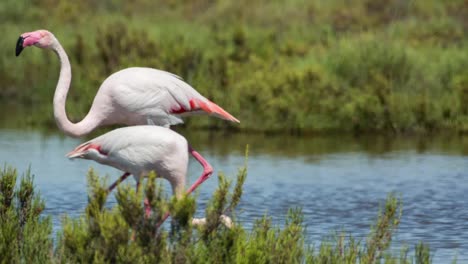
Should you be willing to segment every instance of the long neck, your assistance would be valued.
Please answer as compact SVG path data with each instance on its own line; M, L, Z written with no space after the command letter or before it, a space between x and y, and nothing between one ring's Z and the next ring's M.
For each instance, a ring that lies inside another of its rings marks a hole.
M56 40L52 48L59 58L61 66L59 79L55 91L53 104L54 110L54 116L59 129L63 131L66 134L73 137L80 137L89 133L99 125L99 120L95 118L91 110L84 119L76 124L71 122L68 118L66 113L65 104L71 81L71 66L67 55L60 43Z
M171 182L173 193L176 197L177 199L181 199L185 193L185 183L186 185L185 177L175 177Z

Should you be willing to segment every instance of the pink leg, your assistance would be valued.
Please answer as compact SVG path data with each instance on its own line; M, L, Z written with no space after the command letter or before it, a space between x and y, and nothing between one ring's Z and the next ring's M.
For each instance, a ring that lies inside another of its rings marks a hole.
M202 165L204 170L202 174L191 187L187 190L187 194L189 194L193 192L198 186L208 179L213 172L213 169L209 163L196 151L190 146L189 147L189 151L194 158Z
M145 211L145 218L149 218L150 214L151 214L151 210L149 202L147 198L145 197L144 203ZM140 186L140 181L138 181L136 186L136 190L138 193Z
M148 200L145 196L144 204L145 208L145 214L146 218L150 218L149 217L151 213L151 208Z
M130 176L130 173L126 172L121 176L121 177L112 184L109 186L108 191L109 193L119 184L123 181L129 176Z
M192 193L195 189L210 177L213 172L213 169L209 163L196 151L189 145L188 149L190 154L202 165L204 170L202 174L191 187L187 190L187 194L188 194ZM169 212L167 212L164 216L161 221L158 225L158 227L170 216Z

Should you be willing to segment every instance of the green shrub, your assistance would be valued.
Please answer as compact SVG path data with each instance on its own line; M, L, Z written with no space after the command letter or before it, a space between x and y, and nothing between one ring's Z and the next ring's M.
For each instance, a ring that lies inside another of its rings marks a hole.
M52 223L50 217L42 217L41 214L45 207L45 203L35 191L33 184L33 179L29 170L21 176L19 188L15 188L17 180L17 170L5 165L0 172L0 259L1 263L45 263L50 262L53 255L53 246L51 238L52 230Z
M242 187L246 177L246 167L240 169L235 186L231 189L231 181L220 175L218 187L207 206L205 225L194 227L191 222L196 206L195 200L191 195L178 200L173 198L168 200L160 184L156 184L156 175L152 174L138 193L129 184L120 186L116 192L117 204L113 209L104 205L108 195L105 179L100 179L91 169L88 175L88 204L83 214L77 218L64 217L61 230L58 234L54 249L52 235L52 225L50 217L40 216L44 208L44 203L34 189L29 170L21 178L19 188L15 188L17 171L5 165L0 174L0 258L2 263L383 263L432 263L432 257L428 244L421 243L415 246L414 255L409 253L408 247L402 247L400 254L393 253L392 237L397 230L402 214L402 202L392 194L388 196L365 241L359 241L344 233L339 233L331 239L326 238L315 247L308 244L305 234L304 216L299 208L290 209L284 223L280 226L274 226L270 217L266 215L256 221L251 229L244 229L235 217L235 209L241 199ZM225 227L220 220L221 214L231 214L234 224L232 228ZM144 195L148 198L153 213L145 218L142 201ZM158 225L167 210L172 214L172 221L166 225Z

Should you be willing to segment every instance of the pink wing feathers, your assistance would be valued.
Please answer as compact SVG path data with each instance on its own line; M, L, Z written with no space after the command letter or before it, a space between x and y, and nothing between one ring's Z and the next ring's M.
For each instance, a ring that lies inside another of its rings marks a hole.
M211 114L223 119L234 122L239 123L240 121L226 111L216 104L212 102L207 99L206 100L205 102L201 100L194 99L195 103L194 104L200 106L198 107L207 113ZM192 101L189 102L192 104Z

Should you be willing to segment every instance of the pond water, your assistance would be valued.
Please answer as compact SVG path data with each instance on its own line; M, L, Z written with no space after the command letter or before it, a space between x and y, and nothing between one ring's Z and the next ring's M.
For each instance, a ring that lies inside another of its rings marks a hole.
M198 151L212 164L216 171L222 171L231 178L235 177L237 170L244 162L244 152L246 144L250 144L249 168L242 201L239 207L238 219L247 227L251 226L254 220L268 213L276 224L283 224L289 207L302 207L307 228L307 240L316 246L322 238L328 237L338 231L344 231L358 238L364 238L377 215L379 207L385 200L389 192L394 192L403 199L403 215L400 227L395 237L396 244L405 244L412 247L420 241L428 242L433 250L435 263L447 263L457 257L459 263L468 262L468 165L467 160L468 148L468 138L459 136L417 137L392 138L384 137L323 136L305 137L246 135L181 131ZM112 181L122 173L90 161L70 161L63 156L83 140L67 138L59 134L46 134L33 131L0 130L0 162L12 165L23 171L30 166L35 178L35 182L46 202L46 214L53 216L54 230L60 229L60 220L62 215L78 216L82 213L87 201L86 188L86 173L91 166L101 175L109 175ZM198 216L202 216L206 202L217 186L217 177L212 177L199 188L198 205ZM189 182L193 182L202 172L201 166L192 158L189 169Z

